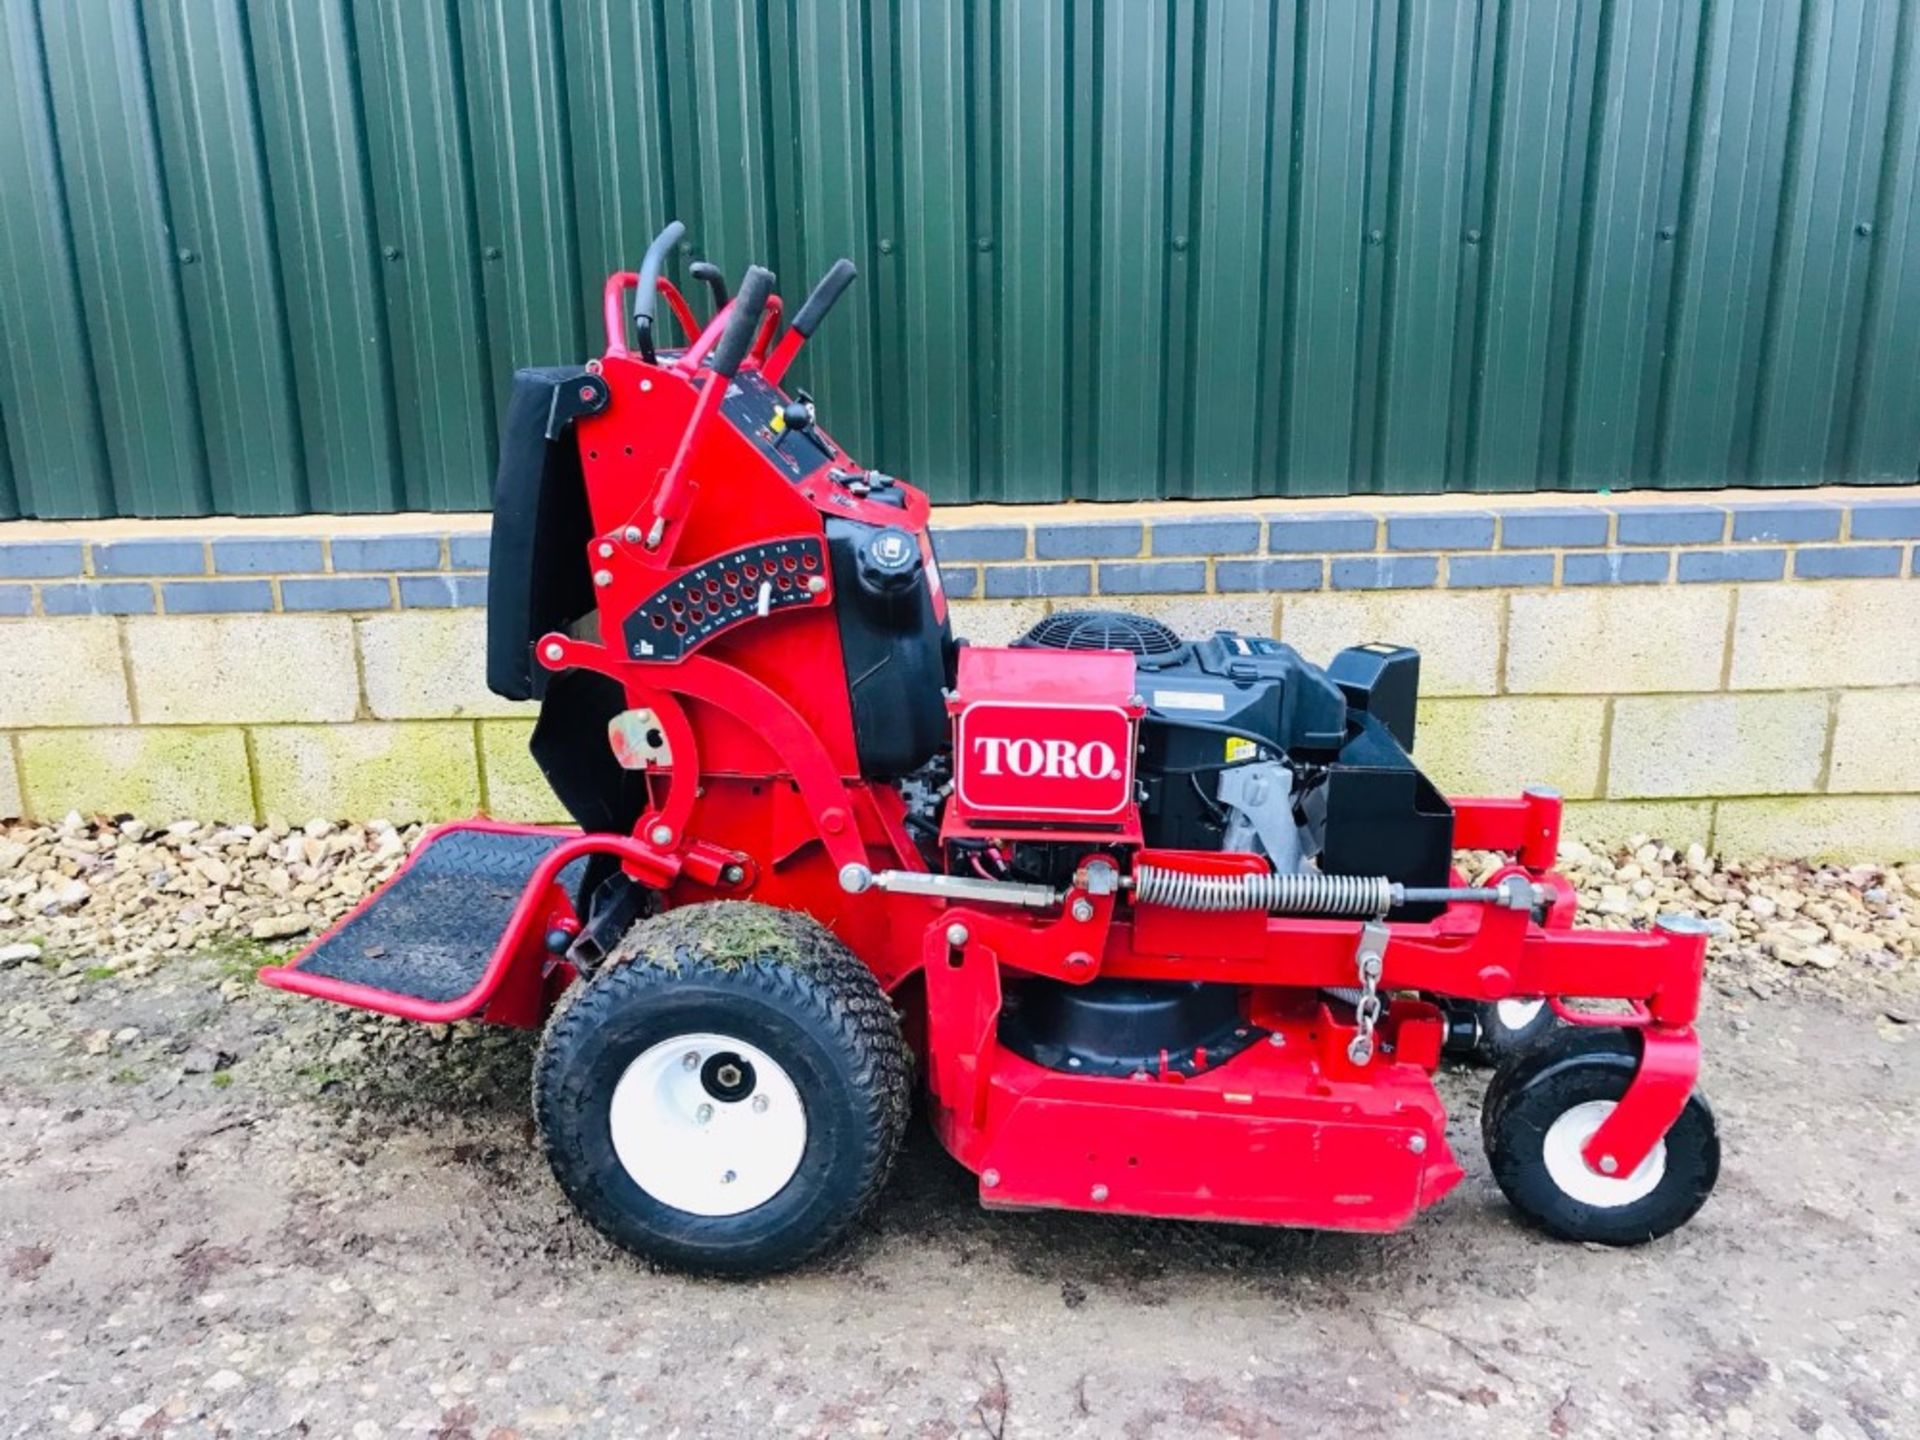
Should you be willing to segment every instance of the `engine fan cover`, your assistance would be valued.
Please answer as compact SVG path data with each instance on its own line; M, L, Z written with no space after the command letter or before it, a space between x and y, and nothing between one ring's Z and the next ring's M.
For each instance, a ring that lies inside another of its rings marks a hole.
M1118 611L1073 611L1054 614L1040 621L1015 643L1015 648L1078 651L1119 651L1134 655L1138 668L1155 669L1183 662L1192 647L1164 624L1152 618Z

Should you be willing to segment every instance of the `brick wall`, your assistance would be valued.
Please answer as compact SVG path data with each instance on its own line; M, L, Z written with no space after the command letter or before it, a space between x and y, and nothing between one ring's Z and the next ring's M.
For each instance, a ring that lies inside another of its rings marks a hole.
M1315 659L1367 638L1415 644L1425 656L1419 759L1450 790L1510 791L1529 781L1557 786L1572 802L1573 828L1597 839L1646 830L1739 853L1920 855L1920 578L1920 497L1853 491L1794 497L1675 498L1572 504L1528 496L1492 507L1455 497L1358 508L1171 505L944 510L935 532L958 629L980 643L1006 642L1049 611L1095 604L1147 611L1191 635L1222 626L1278 635ZM521 819L561 818L524 749L530 715L487 694L482 681L485 517L328 520L0 527L0 814L130 810L143 816L427 818L485 810Z

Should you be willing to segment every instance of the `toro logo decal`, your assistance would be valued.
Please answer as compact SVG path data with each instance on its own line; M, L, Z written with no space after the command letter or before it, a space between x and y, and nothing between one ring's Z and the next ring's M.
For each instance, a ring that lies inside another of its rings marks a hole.
M1132 790L1133 724L1125 710L1116 706L979 701L963 709L957 729L959 798L966 809L1018 818L1107 820L1119 815L1129 804Z

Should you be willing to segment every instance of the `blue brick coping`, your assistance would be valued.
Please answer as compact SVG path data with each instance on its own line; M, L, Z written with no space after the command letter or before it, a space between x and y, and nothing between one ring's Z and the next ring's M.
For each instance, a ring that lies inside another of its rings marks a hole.
M1051 523L1037 516L1034 534L1034 554L1037 559L1109 558L1136 556L1143 550L1144 526L1137 522L1096 522L1069 524Z
M273 607L273 586L267 579L179 581L166 583L159 588L167 613L174 614L239 613L271 611Z
M1475 496L1471 505L1379 510L1255 508L1244 502L1158 513L1158 507L1034 507L1029 511L937 512L933 539L951 599L1023 600L1390 589L1494 589L1681 584L1759 584L1912 578L1920 539L1920 489L1864 490L1799 497L1569 497L1566 504L1503 505ZM398 609L471 609L485 605L490 539L482 517L449 517L444 529L328 535L326 516L287 522L292 533L237 534L210 520L203 535L168 526L169 533L95 541L34 528L16 539L0 524L0 617L299 612L356 614Z
M1389 516L1386 523L1388 548L1395 551L1482 550L1492 547L1497 523L1494 514L1484 512L1460 514L1437 512L1402 516Z
M30 541L16 542L0 542L0 578L21 579L82 575L86 549L79 541L41 542Z

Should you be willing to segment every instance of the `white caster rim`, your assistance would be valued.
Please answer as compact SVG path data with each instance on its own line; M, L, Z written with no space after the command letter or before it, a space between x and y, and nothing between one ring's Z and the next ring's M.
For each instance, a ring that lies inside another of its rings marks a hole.
M799 1168L807 1138L806 1114L799 1093L785 1070L764 1051L735 1037L702 1031L677 1036L649 1047L628 1065L611 1095L609 1118L614 1152L635 1184L660 1204L706 1218L738 1215L769 1202L785 1188Z
M1597 1208L1618 1208L1643 1200L1655 1190L1665 1175L1666 1146L1663 1138L1631 1174L1612 1177L1590 1168L1581 1152L1586 1143L1616 1107L1615 1101L1597 1100L1574 1105L1556 1119L1543 1138L1543 1160L1550 1178L1563 1193L1577 1202Z
M1503 999L1494 1003L1495 1018L1502 1027L1511 1031L1522 1031L1536 1020L1546 1005L1545 999Z

